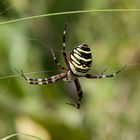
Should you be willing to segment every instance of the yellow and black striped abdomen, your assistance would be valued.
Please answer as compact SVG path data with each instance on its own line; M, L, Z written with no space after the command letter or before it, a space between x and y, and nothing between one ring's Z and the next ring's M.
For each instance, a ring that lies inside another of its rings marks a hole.
M92 64L92 54L91 49L87 46L89 45L83 44L81 45L79 45L74 48L70 55L70 61L69 59L70 68L73 74L77 75L78 76L82 76L86 74L90 69Z

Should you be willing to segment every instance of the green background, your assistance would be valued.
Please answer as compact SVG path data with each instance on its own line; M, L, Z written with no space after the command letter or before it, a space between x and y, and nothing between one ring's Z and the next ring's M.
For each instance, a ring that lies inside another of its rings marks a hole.
M106 68L106 73L112 73L116 71L125 64L129 66L114 78L97 80L93 79L79 78L84 94L84 96L80 110L66 104L64 100L70 96L76 98L75 86L71 83L67 83L63 81L59 81L53 84L43 86L37 85L29 85L22 77L18 76L3 78L5 76L13 75L17 74L14 68L21 69L31 77L48 77L57 74L61 72L54 63L49 47L53 49L60 63L65 65L62 55L62 37L65 21L68 15L62 15L22 21L4 25L0 25L0 138L16 133L24 133L37 136L46 140L115 140L140 140L140 51L140 12L95 12L91 13L71 14L67 32L67 42L66 47L69 54L75 45L85 43L89 45L93 53L93 66L89 73L100 74ZM132 8L140 8L140 0L93 0L60 0L62 1L55 0L0 0L0 22L31 16L48 13L76 10L97 9ZM11 138L10 140L27 140L30 138L23 136Z

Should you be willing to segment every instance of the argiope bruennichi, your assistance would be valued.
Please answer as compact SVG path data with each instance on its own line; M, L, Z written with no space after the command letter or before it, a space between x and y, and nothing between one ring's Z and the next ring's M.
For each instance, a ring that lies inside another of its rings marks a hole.
M80 83L78 78L81 77L89 78L91 79L95 78L97 79L104 78L108 78L113 77L126 67L126 65L117 71L115 73L106 75L102 74L96 75L86 73L91 69L92 63L92 52L90 48L89 48L87 44L76 45L70 54L70 57L68 58L65 48L66 44L66 31L68 20L68 18L67 18L64 29L63 34L63 56L66 63L67 67L62 67L58 61L57 60L53 51L52 49L52 52L53 58L59 69L61 69L63 72L59 74L52 76L51 77L42 79L43 78L30 78L24 75L23 71L21 69L21 72L17 71L29 84L33 84L40 85L52 83L56 82L57 80L64 79L67 81L74 81L78 94L78 100L76 104L70 102L68 103L74 106L78 109L80 108L81 100L83 96L83 94Z

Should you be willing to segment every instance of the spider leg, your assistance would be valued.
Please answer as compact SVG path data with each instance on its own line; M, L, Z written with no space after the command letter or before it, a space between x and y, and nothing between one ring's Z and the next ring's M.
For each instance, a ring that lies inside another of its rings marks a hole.
M74 83L75 83L78 94L78 98L79 96L78 101L78 102L76 106L77 108L78 109L79 109L81 104L81 100L83 96L83 94L81 86L79 81L77 77L74 81Z
M63 36L63 56L66 63L69 68L69 63L67 58L66 47L66 32L69 19L69 16L68 16L64 27Z
M123 69L127 67L127 65L124 65L123 67L114 73L112 74L106 74L108 75L103 74L97 75L91 74L87 74L83 77L89 78L93 79L92 78L98 79L103 78L109 78L113 77L123 70Z
M20 71L15 68L15 71L22 77L26 80L27 80L27 78L24 74L23 70L20 70Z
M40 85L52 83L56 82L56 81L64 78L67 77L67 74L65 73L58 74L50 77L48 78L42 78L44 79L40 78L32 78L25 76L25 75L22 70L20 71L19 72L16 68L16 72L26 80L29 84L33 84Z
M128 66L126 65L125 64L122 68L115 72L116 73L106 75L102 74L99 75L87 74L83 77L89 78L93 78L97 79L104 78L109 78L113 77L119 73L125 68Z
M72 102L70 102L72 101L68 99L67 101L66 99L66 103L75 107L78 109L80 109L81 101L81 100L83 96L83 94L80 83L77 77L74 81L78 94L78 102L76 104Z
M67 70L65 67L61 66L61 65L58 61L52 48L51 47L51 51L53 58L54 62L55 62L60 70Z
M102 76L107 70L106 67L101 73Z
M76 104L70 99L68 98L64 101L69 105L71 105L77 108L77 104Z

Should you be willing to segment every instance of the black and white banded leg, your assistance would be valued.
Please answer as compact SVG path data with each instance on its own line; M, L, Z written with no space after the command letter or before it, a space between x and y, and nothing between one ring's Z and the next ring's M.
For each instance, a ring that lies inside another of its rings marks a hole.
M127 65L124 65L123 67L116 72L112 74L106 74L108 75L103 74L99 75L89 74L87 74L83 77L89 78L93 79L92 78L98 79L103 78L109 78L113 77L123 70L126 66L127 68Z
M18 74L24 78L29 84L40 85L46 84L53 83L59 80L67 77L67 74L66 73L62 73L52 76L48 78L32 78L25 76L22 70L20 72L17 70L16 70Z
M78 101L76 105L77 109L80 109L81 102L83 95L82 89L79 81L77 77L74 81L74 83L75 83L78 95Z
M63 45L62 43L63 47L63 56L66 63L69 68L69 63L66 51L66 35L67 25L69 20L69 16L68 16L64 27L63 36Z
M66 103L75 107L78 109L80 109L81 102L83 95L82 89L79 81L77 77L74 81L78 95L78 101L77 99L74 103L72 100L68 99L67 98Z
M62 66L61 65L58 61L52 48L51 50L51 54L52 52L53 59L57 66L60 70L66 70L68 69Z

